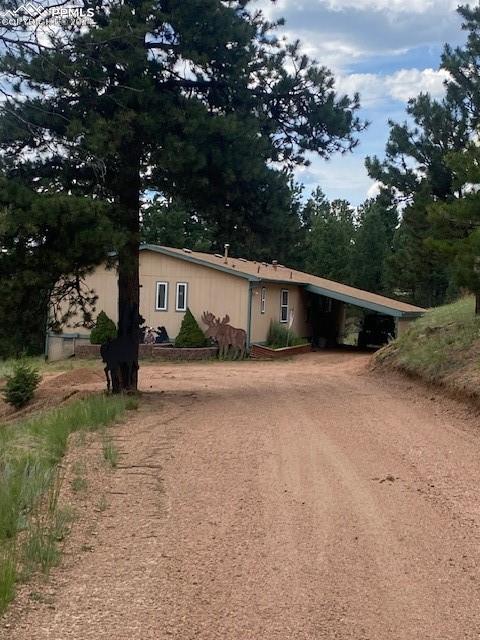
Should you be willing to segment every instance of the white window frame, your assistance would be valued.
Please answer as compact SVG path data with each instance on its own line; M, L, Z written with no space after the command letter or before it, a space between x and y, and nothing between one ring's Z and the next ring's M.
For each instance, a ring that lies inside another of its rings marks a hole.
M260 314L265 314L266 310L266 299L267 291L266 287L261 287L260 309Z
M169 283L165 281L160 281L156 283L155 308L156 311L168 311L168 301ZM158 303L159 301L159 290L160 286L165 286L165 305L161 308Z
M280 296L280 323L286 324L289 320L289 289L281 289ZM283 301L284 297L284 293L286 293L286 299L287 301L285 305ZM283 316L283 311L286 310L285 319Z
M175 308L177 312L184 312L187 310L188 302L188 283L186 282L177 282L176 285ZM181 286L185 287L184 298L184 308L180 308L179 305L179 291Z

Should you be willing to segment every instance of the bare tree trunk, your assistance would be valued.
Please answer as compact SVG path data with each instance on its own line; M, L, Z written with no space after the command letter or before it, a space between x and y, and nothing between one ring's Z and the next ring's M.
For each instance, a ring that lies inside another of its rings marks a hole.
M122 341L126 357L119 364L119 391L133 391L137 389L138 380L139 330L140 315L139 310L139 294L140 290L139 275L139 245L140 239L139 220L140 198L140 176L139 165L134 158L130 157L131 162L123 173L123 178L120 184L119 203L121 211L121 226L127 237L118 255L118 337Z

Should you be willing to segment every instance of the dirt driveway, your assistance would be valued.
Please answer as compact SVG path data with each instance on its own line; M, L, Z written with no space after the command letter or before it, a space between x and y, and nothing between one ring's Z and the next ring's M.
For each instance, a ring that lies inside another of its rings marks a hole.
M479 419L469 411L402 380L382 380L366 371L367 357L349 354L310 354L288 362L144 367L141 386L147 392L140 411L115 432L123 455L120 468L108 477L108 507L99 517L90 550L71 549L62 568L53 573L50 600L15 612L4 631L11 640L39 639L44 640L167 640L294 640L347 639L364 640L455 640L480 637L480 440Z

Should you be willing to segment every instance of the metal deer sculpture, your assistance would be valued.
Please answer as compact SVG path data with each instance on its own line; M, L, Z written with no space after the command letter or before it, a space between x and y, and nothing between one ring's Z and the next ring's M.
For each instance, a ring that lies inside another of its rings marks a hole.
M246 349L246 332L242 329L235 328L228 324L230 319L227 314L223 319L217 318L211 313L207 311L202 314L202 322L208 326L206 333L207 337L213 338L217 341L219 348L219 354L222 358L227 355L231 346L235 355L242 359L245 355Z

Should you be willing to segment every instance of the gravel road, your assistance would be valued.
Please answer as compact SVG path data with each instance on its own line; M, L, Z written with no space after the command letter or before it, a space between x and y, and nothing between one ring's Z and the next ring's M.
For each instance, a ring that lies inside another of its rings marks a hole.
M96 525L94 542L90 550L70 549L63 567L53 572L50 601L14 608L1 632L13 640L154 640L327 640L454 640L480 638L480 421L470 410L401 378L383 379L367 371L368 356L349 353L307 354L287 362L259 362L144 366L140 383L146 392L140 411L114 431L122 454L120 468L103 481L109 504Z

